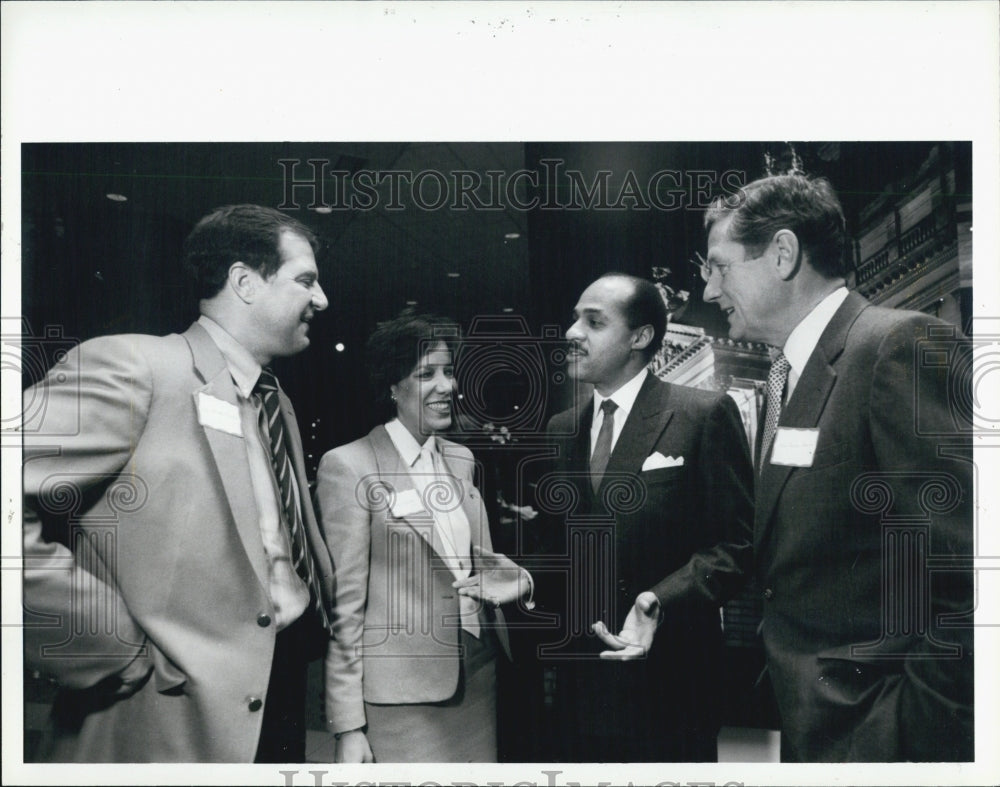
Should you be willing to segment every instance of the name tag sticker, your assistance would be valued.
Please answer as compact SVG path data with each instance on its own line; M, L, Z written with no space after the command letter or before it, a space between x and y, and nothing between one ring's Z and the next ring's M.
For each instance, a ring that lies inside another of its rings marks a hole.
M771 463L777 465L801 467L808 467L812 466L814 456L819 436L819 429L808 429L779 427L775 436L771 458Z
M239 408L235 405L199 391L197 398L197 405L199 422L202 426L222 431L242 438L242 433Z

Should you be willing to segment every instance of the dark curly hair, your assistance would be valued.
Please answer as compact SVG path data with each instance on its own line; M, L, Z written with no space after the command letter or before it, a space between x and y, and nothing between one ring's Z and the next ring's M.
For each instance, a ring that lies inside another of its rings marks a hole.
M411 373L424 354L436 343L444 342L453 357L457 356L462 334L457 323L442 316L426 313L418 313L409 307L393 319L379 324L366 343L366 360L375 401L384 417L395 415L390 396L390 388Z
M283 231L292 231L307 240L315 253L319 251L319 241L311 230L299 221L275 209L249 204L222 206L201 219L186 239L183 250L184 263L196 282L198 298L212 298L220 292L227 277L229 269L234 262L241 261L265 278L273 276L283 264L277 248Z

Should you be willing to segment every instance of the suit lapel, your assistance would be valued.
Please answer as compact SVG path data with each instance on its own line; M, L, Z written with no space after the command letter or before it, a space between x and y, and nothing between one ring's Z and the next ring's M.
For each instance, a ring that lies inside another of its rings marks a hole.
M621 474L638 475L646 458L650 455L674 413L668 406L670 387L650 373L643 384L610 457L598 494L601 495L615 473Z
M259 515L252 491L253 487L244 437L230 434L201 424L202 428L219 472L222 483L240 539L259 581L266 587L269 580L267 562L260 531ZM207 395L238 408L235 386L224 358L204 328L196 323L183 334L191 349L196 372L207 383L192 392L194 408L198 411L199 394Z
M573 514L588 514L591 510L591 500L593 493L590 482L589 464L590 460L590 438L594 407L593 396L588 403L574 414L576 419L576 430L573 436L566 438L565 449L564 467L567 477L577 490L579 504Z
M816 428L837 380L837 373L833 365L843 350L850 327L864 308L869 305L867 300L851 292L828 324L808 361L789 401L783 409L779 421L779 427L802 428ZM774 508L789 477L796 468L768 463L761 471L757 488L756 512L757 532L754 539L761 542L769 528Z
M422 497L416 488L410 475L410 471L403 461L384 426L377 426L369 435L376 459L379 479L390 486L394 493L392 499L398 503L403 495L411 493L421 500L421 510L406 513L402 516L396 516L391 510L386 512L386 520L401 522L408 526L428 544L436 555L440 557L445 554L443 544L432 514L422 503Z

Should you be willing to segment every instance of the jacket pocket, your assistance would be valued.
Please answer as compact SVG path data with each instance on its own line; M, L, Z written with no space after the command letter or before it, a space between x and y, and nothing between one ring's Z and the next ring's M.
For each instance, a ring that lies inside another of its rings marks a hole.
M683 478L687 468L683 466L674 466L676 467L659 468L647 471L640 472L638 476L642 482L649 485L673 483Z
M807 472L810 470L816 470L836 465L844 462L850 459L850 451L851 447L848 443L841 442L819 447L814 455L813 460L811 465L802 469Z

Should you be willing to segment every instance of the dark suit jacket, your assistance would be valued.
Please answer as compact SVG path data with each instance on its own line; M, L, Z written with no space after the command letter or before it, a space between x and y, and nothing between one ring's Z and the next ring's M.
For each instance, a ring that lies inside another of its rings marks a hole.
M260 622L275 615L267 592L269 568L263 546L244 439L238 427L226 430L199 416L199 397L208 397L218 410L236 409L236 391L223 356L204 329L195 323L181 336L122 335L84 342L25 395L25 403L44 401L45 407L26 408L24 448L24 549L25 663L61 683L50 747L42 756L53 761L253 762L264 714L251 698L267 699L276 627ZM303 508L303 519L327 601L333 597L333 569L311 506L299 435L289 400L280 396ZM150 678L130 694L115 693L117 676L137 658L153 665Z
M719 606L741 587L751 560L752 473L746 437L734 402L726 395L667 384L650 375L643 385L613 451L597 495L592 492L589 475L590 433L594 401L552 417L548 430L559 450L554 478L574 488L576 505L563 507L571 565L569 593L562 610L566 624L563 673L584 670L588 686L559 687L599 698L588 705L574 696L572 718L586 735L599 730L646 739L648 746L634 754L644 759L684 759L698 755L685 747L677 731L694 730L713 748L718 725L718 669L722 645ZM648 659L640 662L596 662L592 659L603 647L588 629L598 618L617 632L640 591L652 590L661 601L664 617ZM656 452L684 463L642 472L643 463ZM538 505L551 511L553 501L544 498L557 488L541 479Z
M972 571L955 571L972 552L972 452L951 409L963 398L956 373L965 357L951 327L922 314L874 307L852 293L829 323L781 415L779 426L820 430L812 467L765 466L758 482L754 543L759 579L764 595L763 639L782 720L782 758L787 760L830 761L968 760L972 758ZM945 334L922 349L918 344L930 328ZM969 615L944 621L938 614Z

